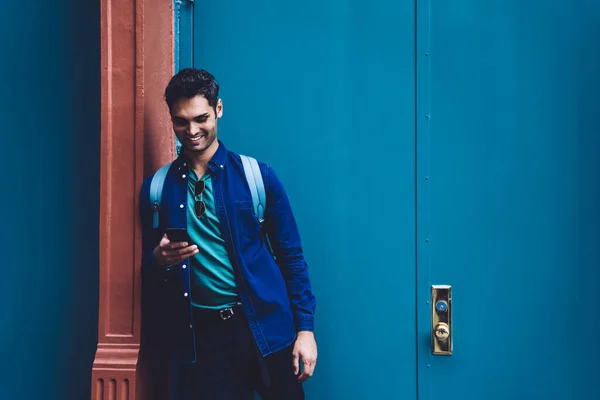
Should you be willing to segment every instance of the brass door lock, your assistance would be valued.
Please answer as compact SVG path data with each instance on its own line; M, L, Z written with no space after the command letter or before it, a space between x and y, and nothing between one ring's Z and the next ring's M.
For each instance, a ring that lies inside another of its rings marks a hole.
M444 323L438 323L435 328L435 335L437 339L437 340L442 342L448 340L448 339L450 335L450 331L448 325Z
M432 298L432 326L431 330L432 350L432 354L437 355L452 355L452 328L451 286L443 285L434 285L431 290Z

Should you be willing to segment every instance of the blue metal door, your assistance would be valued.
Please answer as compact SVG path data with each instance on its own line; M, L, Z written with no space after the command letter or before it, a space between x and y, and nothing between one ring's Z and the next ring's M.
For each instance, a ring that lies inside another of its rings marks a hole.
M319 348L319 361L315 375L307 384L308 399L412 399L416 398L415 219L415 164L414 3L383 0L373 0L366 9L363 1L322 1L288 2L265 0L256 2L196 2L193 11L193 37L184 36L190 23L189 6L182 6L179 68L191 65L211 71L220 83L225 113L219 124L219 136L229 148L264 160L272 165L285 184L298 220L317 300L316 332ZM193 61L186 50L193 43Z
M417 0L417 207L419 370L419 399L593 399L599 352L595 339L600 328L594 305L599 286L600 163L598 159L600 122L594 116L600 103L599 55L596 50L600 31L597 24L600 8L591 1L487 1L465 0L458 2ZM431 355L431 285L452 285L453 356Z
M256 2L196 2L194 7L183 5L180 12L179 68L191 65L212 71L220 82L225 112L220 124L220 136L229 147L271 163L284 181L298 219L318 301L316 331L320 352L316 376L306 385L309 399L437 399L457 400L504 399L589 399L598 351L592 340L600 325L593 312L594 297L599 288L600 237L598 135L600 124L592 117L600 101L600 81L597 76L600 58L593 49L600 33L596 23L600 8L585 0L550 5L540 1L443 2L374 0L365 4L356 0L294 3L264 0ZM452 356L432 355L432 285L452 286Z

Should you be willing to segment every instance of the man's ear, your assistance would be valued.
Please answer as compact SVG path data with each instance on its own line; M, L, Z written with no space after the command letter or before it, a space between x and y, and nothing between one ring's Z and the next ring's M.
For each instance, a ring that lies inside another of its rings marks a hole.
M222 99L218 99L215 109L216 113L216 118L221 118L223 114L223 104Z

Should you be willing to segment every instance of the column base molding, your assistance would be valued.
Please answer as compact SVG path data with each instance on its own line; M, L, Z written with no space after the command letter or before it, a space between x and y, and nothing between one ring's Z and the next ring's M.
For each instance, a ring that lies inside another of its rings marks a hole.
M97 350L92 372L92 400L136 400L136 384L139 349L139 345L131 345L99 344Z

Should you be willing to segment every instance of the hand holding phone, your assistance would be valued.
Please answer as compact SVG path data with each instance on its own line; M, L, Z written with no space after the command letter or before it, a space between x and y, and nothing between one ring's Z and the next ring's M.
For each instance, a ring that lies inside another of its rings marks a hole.
M154 250L154 254L158 265L163 266L176 264L198 253L198 247L189 240L189 236L185 229L179 229L171 228L168 229L156 248Z

